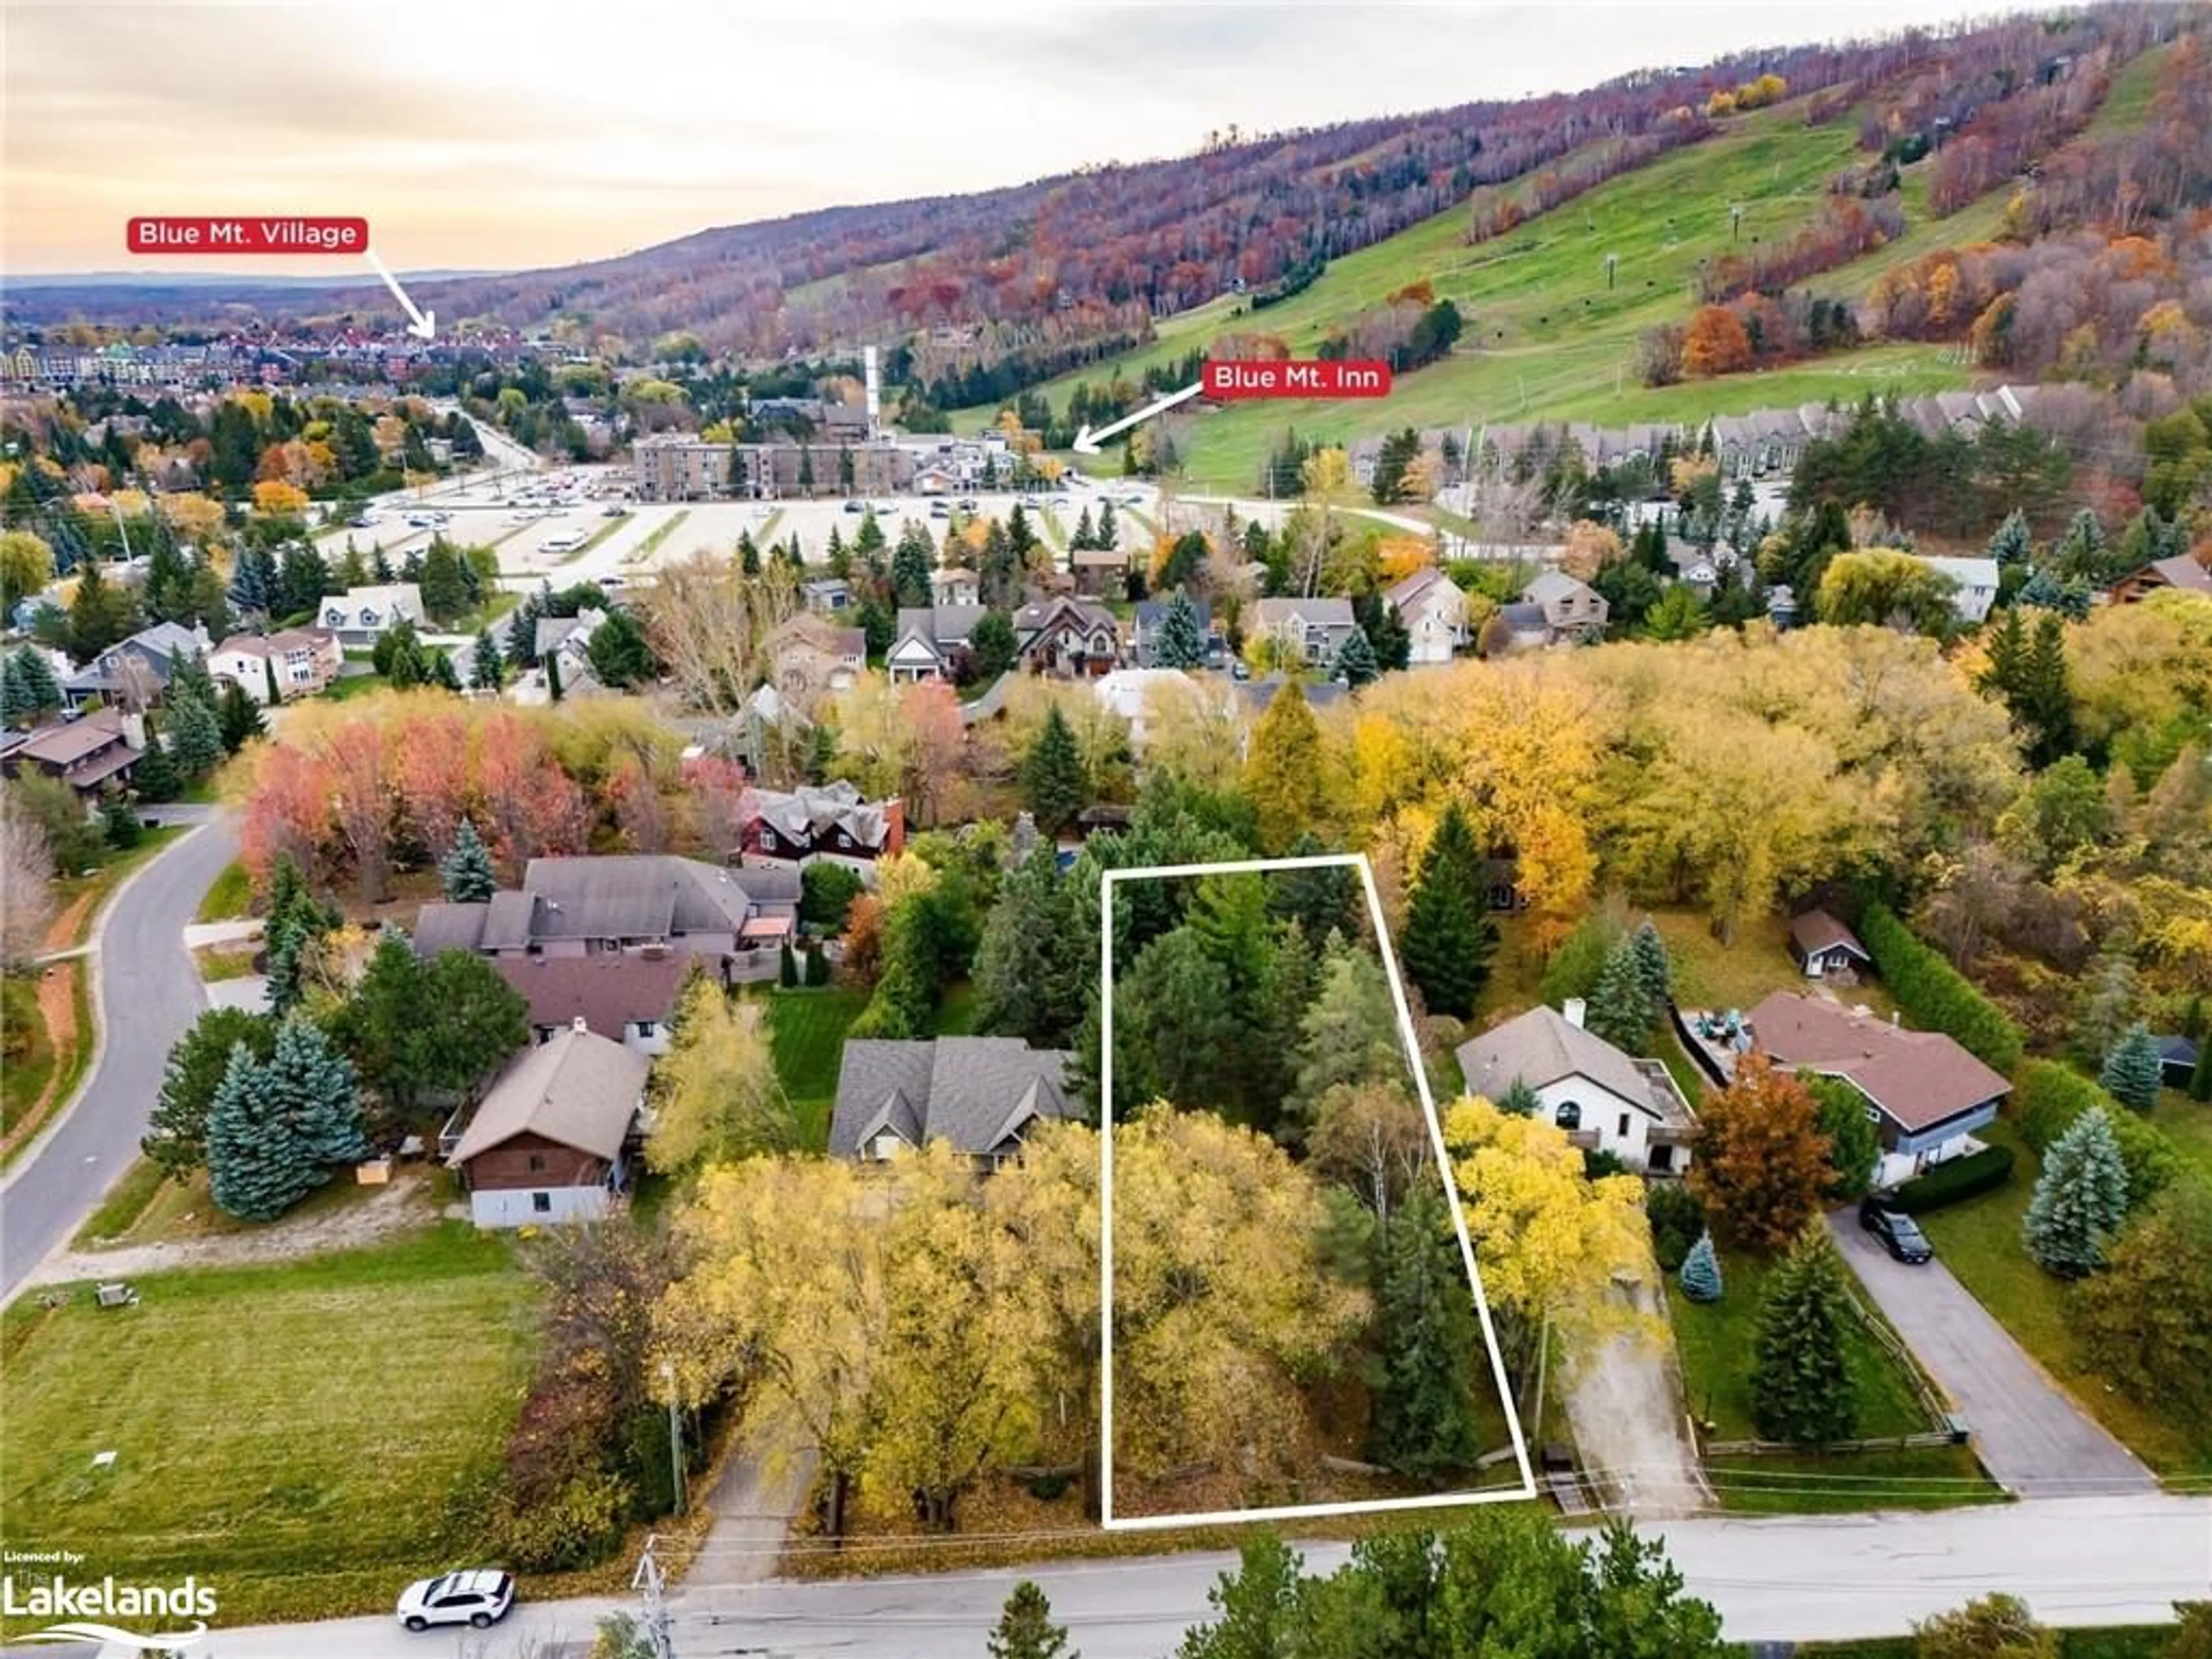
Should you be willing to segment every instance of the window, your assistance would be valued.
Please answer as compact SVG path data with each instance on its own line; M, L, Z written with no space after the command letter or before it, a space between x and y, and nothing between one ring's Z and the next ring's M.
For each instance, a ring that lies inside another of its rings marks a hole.
M1560 1103L1555 1113L1555 1123L1561 1128L1571 1131L1579 1129L1581 1123L1581 1109L1577 1103L1571 1101Z
M635 1022L639 1036L648 1038L655 1036L658 1032L658 1022L650 1018Z
M542 1172L545 1168L545 1162L543 1154L532 1153L528 1156L528 1170L532 1173Z
M1630 1115L1626 1113L1623 1113L1619 1115L1616 1132L1617 1137L1626 1139L1630 1133Z
M532 1194L532 1204L533 1212L542 1214L550 1213L552 1206L550 1193L543 1191Z
M1673 1165L1674 1146L1663 1144L1651 1148L1649 1156L1649 1168L1652 1173L1663 1173L1672 1170Z

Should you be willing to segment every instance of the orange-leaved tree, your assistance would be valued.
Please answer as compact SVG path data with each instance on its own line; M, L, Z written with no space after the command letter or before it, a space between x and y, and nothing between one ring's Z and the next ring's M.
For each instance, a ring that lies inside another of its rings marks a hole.
M1795 1076L1778 1070L1763 1051L1743 1055L1726 1091L1705 1102L1689 1182L1715 1231L1731 1242L1767 1252L1785 1249L1816 1212L1830 1172L1828 1140L1820 1127L1818 1104Z

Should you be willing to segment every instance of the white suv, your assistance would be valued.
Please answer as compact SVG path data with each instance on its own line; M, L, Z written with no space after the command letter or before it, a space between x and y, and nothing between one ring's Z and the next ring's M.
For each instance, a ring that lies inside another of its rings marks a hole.
M400 1597L395 1613L400 1623L410 1632L420 1632L435 1625L467 1625L478 1629L486 1628L505 1616L514 1604L514 1583L510 1575L495 1570L480 1569L452 1573L410 1584Z

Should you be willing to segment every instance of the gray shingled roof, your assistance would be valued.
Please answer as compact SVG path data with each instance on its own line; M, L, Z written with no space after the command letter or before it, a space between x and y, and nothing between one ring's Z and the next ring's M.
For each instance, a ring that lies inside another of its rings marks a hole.
M644 1091L647 1072L647 1058L605 1038L573 1028L523 1052L508 1064L487 1091L447 1161L454 1169L521 1133L529 1133L611 1162L620 1151Z
M1547 1006L1530 1010L1460 1045L1455 1052L1468 1091L1495 1102L1517 1080L1537 1091L1569 1076L1583 1076L1623 1099L1641 1105L1651 1100L1651 1086L1626 1054Z
M754 903L795 903L799 896L799 875L789 868L729 868L666 854L539 858L531 861L525 873L524 891L535 904L532 938L655 938L676 933L740 930Z
M845 1044L829 1146L833 1156L857 1157L877 1135L889 1129L911 1146L941 1139L965 1155L984 1156L998 1151L1035 1117L1069 1117L1076 1111L1065 1086L1067 1053L1032 1049L1017 1038L946 1037L930 1042L855 1039Z
M447 950L458 949L474 952L481 948L490 906L487 903L426 902L418 914L411 941L417 956L427 960Z

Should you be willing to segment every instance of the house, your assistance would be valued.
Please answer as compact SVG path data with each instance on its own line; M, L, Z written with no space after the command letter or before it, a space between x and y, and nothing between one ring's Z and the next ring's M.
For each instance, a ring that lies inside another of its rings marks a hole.
M2135 603L2154 592L2170 590L2212 597L2212 569L2192 556L2182 555L2152 562L2122 577L2111 590L2112 600L2118 604Z
M1999 583L1998 562L1993 558L1917 555L1917 562L1934 572L1949 578L1954 585L1951 605L1960 623L1977 626L1986 619L1996 601Z
M932 576L932 604L942 607L975 605L980 603L980 585L977 572L955 567L939 569Z
M985 607L975 604L937 604L927 608L900 608L894 640L885 660L886 675L894 683L935 678L951 678L968 649L974 626L986 613Z
M414 945L425 958L447 949L465 949L496 960L536 957L568 958L640 951L702 957L726 982L772 977L777 970L780 945L795 932L801 883L797 868L787 866L728 868L674 855L549 856L530 860L520 890L501 890L485 903L426 903L418 915Z
M236 684L254 702L263 705L317 695L337 680L344 660L336 634L319 629L294 629L270 635L235 635L223 640L208 657L206 667L217 684Z
M1768 592L1768 617L1778 631L1784 631L1796 625L1798 619L1798 605L1792 588L1787 584L1773 586Z
M1861 1093L1875 1123L1885 1155L1876 1175L1879 1185L1907 1179L1927 1165L1971 1152L1977 1145L1970 1132L1992 1122L2010 1086L2008 1080L1944 1033L1908 1031L1869 1013L1796 992L1776 992L1751 1009L1746 1021L1751 1042L1782 1067L1842 1079Z
M492 967L528 1005L527 1020L536 1041L543 1045L577 1026L644 1056L665 1053L671 1039L670 1025L687 979L698 965L696 957L670 953L622 952L574 957L526 957L495 959Z
M1792 956L1807 978L1840 977L1847 981L1874 968L1872 957L1848 927L1825 910L1815 909L1791 919L1789 930Z
M1468 608L1466 592L1440 571L1430 568L1415 571L1385 591L1383 597L1407 629L1410 638L1408 665L1413 666L1447 663L1469 643Z
M2180 1035L2165 1035L2153 1038L2160 1053L2161 1080L2166 1087L2185 1089L2192 1080L2200 1054L2197 1041Z
M1119 597L1126 592L1130 565L1130 555L1127 549L1083 548L1073 550L1070 557L1076 592L1088 597Z
M1511 651L1540 648L1550 643L1553 637L1547 615L1540 605L1526 602L1512 602L1500 607L1494 616L1505 636L1505 649Z
M794 702L809 707L818 696L843 690L854 684L866 665L866 635L863 628L838 626L817 614L800 613L770 631L765 642L773 684Z
M800 867L817 861L830 862L866 872L879 859L896 855L904 847L903 801L896 798L871 804L853 784L842 781L824 786L802 786L790 792L752 790L745 797L750 813L740 828L740 854L749 863L782 864Z
M1111 611L1092 601L1066 597L1030 602L1012 617L1019 662L1029 672L1063 678L1096 678L1109 672L1120 664L1120 627Z
M1608 620L1609 603L1585 582L1559 568L1544 571L1526 586L1520 597L1522 603L1536 605L1543 612L1549 644L1576 643L1602 637Z
M1583 1024L1584 1004L1571 998L1563 1012L1542 1006L1529 1010L1461 1044L1455 1054L1468 1091L1496 1103L1517 1082L1535 1093L1541 1121L1556 1124L1582 1149L1609 1153L1641 1174L1677 1176L1687 1169L1697 1128L1695 1113L1663 1065L1656 1060L1632 1058L1589 1031Z
M90 809L108 791L127 787L143 749L143 718L107 708L37 726L10 744L0 760L10 777L33 773L65 781Z
M1333 665L1346 639L1357 625L1350 600L1343 598L1273 598L1260 599L1250 606L1249 634L1275 641L1290 663L1327 667Z
M841 579L822 578L802 582L800 588L802 602L808 610L821 612L838 612L852 608L853 601L849 584Z
M1158 637L1172 600L1146 600L1135 605L1131 636L1131 649L1136 668L1151 669L1161 666L1158 659ZM1221 630L1213 625L1210 599L1192 599L1203 647L1202 665L1215 668L1224 666L1227 658L1227 644Z
M179 661L207 654L213 644L203 625L188 629L173 623L161 623L140 631L107 649L80 671L62 679L61 688L67 707L76 710L96 700L140 708L159 700Z
M476 1226L486 1229L595 1220L607 1214L612 1198L628 1187L630 1152L643 1100L649 1063L644 1055L587 1030L580 1018L550 1041L526 1049L507 1063L456 1133L459 1114L441 1138L447 1166L459 1173Z
M355 587L343 593L327 596L320 603L318 617L319 626L335 634L343 647L371 646L381 634L404 619L421 629L426 622L418 585L412 582Z
M1069 1053L1032 1049L1017 1038L943 1037L930 1041L852 1040L845 1043L829 1140L830 1155L865 1162L883 1162L941 1139L986 1171L1018 1159L1023 1137L1036 1121L1081 1115L1065 1080Z

